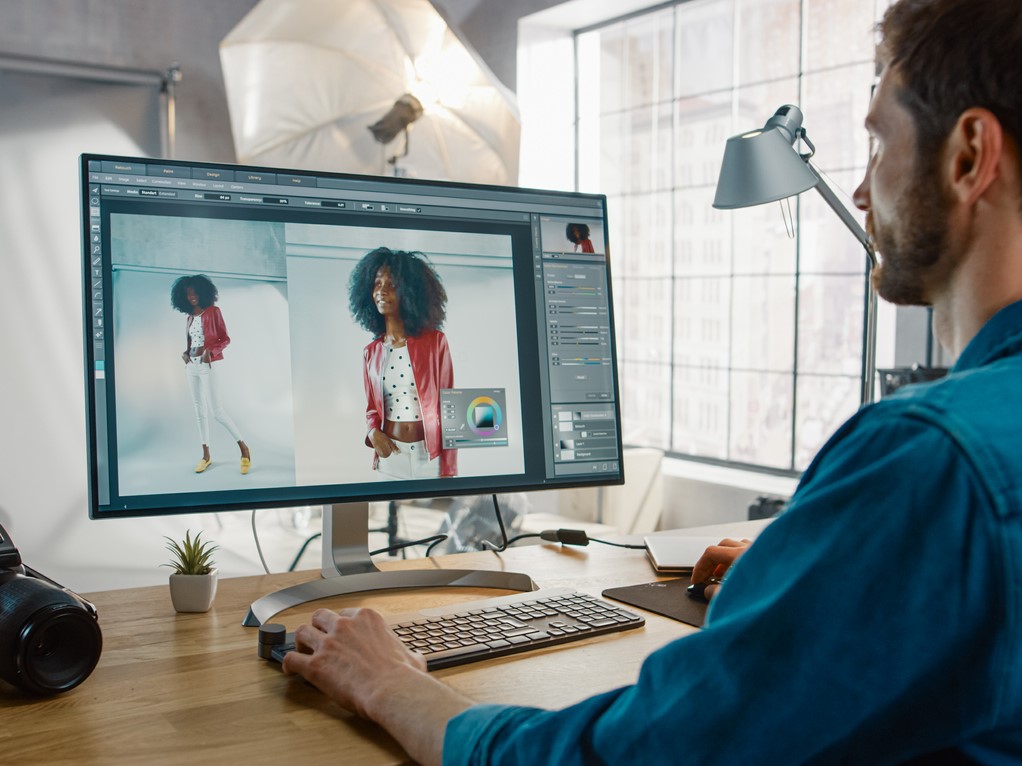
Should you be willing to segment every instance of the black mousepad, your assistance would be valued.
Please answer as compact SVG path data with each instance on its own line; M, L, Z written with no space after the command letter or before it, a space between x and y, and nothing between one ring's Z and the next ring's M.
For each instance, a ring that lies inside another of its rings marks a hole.
M706 602L688 596L687 588L691 581L688 577L679 578L604 590L602 595L648 611L698 627L703 627L708 606Z

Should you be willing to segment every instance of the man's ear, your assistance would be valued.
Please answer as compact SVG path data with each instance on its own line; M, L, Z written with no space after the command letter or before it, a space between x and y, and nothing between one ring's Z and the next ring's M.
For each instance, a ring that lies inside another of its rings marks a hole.
M948 182L953 196L963 204L972 205L981 197L998 177L1004 148L1004 134L1002 125L995 115L987 109L976 107L965 110L959 117L945 145L946 166L949 172Z

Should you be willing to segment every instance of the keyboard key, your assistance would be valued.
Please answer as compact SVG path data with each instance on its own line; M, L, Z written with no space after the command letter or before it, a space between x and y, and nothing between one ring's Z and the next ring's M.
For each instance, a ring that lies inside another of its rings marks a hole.
M472 645L440 650L426 654L427 661L432 660L447 659L457 657L464 657L474 654L487 652L490 649L484 644L472 644Z
M527 626L523 626L523 627L512 630L502 632L502 636L506 637L529 634L534 632L534 628Z

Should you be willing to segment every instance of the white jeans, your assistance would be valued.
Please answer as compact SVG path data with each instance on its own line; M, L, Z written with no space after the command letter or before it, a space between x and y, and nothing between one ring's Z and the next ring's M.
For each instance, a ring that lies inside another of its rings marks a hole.
M209 446L209 416L210 410L215 419L222 424L236 441L241 441L242 437L235 424L224 408L221 402L217 375L211 363L189 362L185 367L195 409L201 444ZM222 360L216 364L223 364Z
M404 479L426 479L439 477L440 459L430 460L425 441L410 443L394 441L400 451L386 458L379 457L377 469L381 478Z

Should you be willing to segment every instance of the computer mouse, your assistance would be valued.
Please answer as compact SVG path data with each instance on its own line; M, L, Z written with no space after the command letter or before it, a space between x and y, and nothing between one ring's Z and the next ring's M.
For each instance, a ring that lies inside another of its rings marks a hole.
M708 599L705 595L705 588L712 583L708 581L709 582L694 583L688 586L687 591L688 596L693 599L704 603L708 603Z

